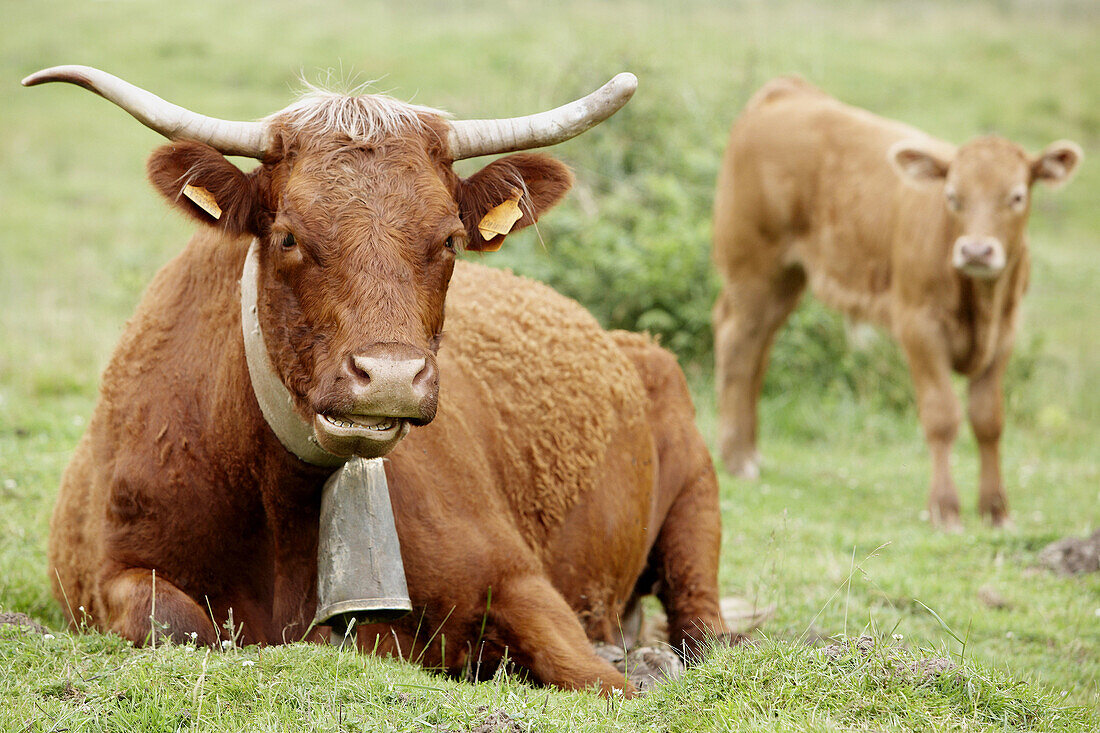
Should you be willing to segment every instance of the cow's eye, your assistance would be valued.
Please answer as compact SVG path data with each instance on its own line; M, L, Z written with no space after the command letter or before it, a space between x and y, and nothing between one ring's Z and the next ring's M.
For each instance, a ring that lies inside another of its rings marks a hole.
M297 246L296 239L292 233L286 233L282 240L282 247L287 250L292 249Z
M1026 202L1026 193L1018 190L1012 192L1009 197L1009 206L1016 211L1022 210Z
M448 251L455 252L461 251L465 241L461 235L451 235L444 241L444 246Z

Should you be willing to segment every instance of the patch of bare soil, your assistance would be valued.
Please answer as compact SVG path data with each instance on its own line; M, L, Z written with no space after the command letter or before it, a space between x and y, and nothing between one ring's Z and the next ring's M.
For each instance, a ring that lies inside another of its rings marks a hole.
M647 692L660 683L678 678L684 671L685 667L679 656L669 646L645 646L633 649L625 653L622 648L606 644L593 644L596 654L611 663L616 669L624 674L640 693Z
M35 633L42 634L48 633L48 629L25 614L12 612L0 613L0 626L8 625L28 628Z
M498 709L490 711L488 707L482 706L477 709L477 715L486 715L481 723L471 728L465 729L470 733L524 733L524 728L508 713L502 709ZM436 733L456 733L447 729L438 726L433 729Z
M957 664L945 657L929 657L910 662L900 658L897 648L878 644L875 639L869 636L862 636L857 639L851 639L827 645L822 651L826 659L835 663L841 663L852 657L867 659L876 654L882 674L894 678L902 677L918 684L932 682L946 674L954 672L959 669Z
M503 710L498 709L490 713L481 724L471 729L471 733L523 733L523 728L508 713Z
M1059 574L1068 575L1100 571L1100 530L1096 530L1091 536L1082 538L1070 537L1055 541L1040 551L1038 558L1041 565Z

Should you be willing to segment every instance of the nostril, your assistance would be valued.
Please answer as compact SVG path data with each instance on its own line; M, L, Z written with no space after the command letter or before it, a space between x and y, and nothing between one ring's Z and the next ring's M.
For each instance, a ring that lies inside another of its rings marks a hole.
M435 380L435 367L433 363L425 359L423 362L423 366L416 374L413 379L413 384L414 388L429 388Z
M358 356L349 356L348 363L348 368L352 375L368 383L371 381L371 360Z
M979 257L984 259L990 257L993 253L993 246L989 244L985 244L980 250Z

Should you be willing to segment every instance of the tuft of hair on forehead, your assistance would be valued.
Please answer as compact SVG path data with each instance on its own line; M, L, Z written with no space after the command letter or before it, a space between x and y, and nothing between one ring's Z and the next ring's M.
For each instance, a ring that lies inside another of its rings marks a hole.
M435 134L438 128L432 124L452 116L448 113L439 109L403 102L385 94L361 93L368 83L346 93L331 91L305 82L305 89L295 101L285 108L267 117L262 121L311 137L345 136L355 143L376 144L390 137L405 135L410 133Z

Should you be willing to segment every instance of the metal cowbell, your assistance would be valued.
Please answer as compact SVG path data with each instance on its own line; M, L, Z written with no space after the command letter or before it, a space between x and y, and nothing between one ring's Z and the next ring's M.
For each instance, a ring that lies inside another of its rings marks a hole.
M334 473L325 484L322 494L318 542L317 609L313 624L331 626L334 637L345 635L352 622L356 624L391 621L412 611L382 459L353 458Z

